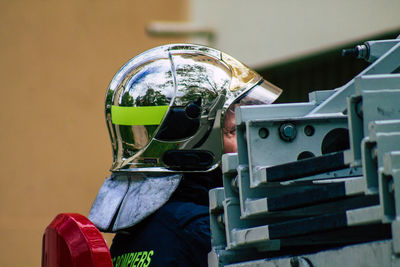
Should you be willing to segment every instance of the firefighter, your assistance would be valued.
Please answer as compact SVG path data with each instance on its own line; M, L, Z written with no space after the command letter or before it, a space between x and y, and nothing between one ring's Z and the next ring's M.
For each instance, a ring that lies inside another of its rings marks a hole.
M172 44L154 48L139 55L128 62L119 70L112 80L106 93L105 114L112 145L113 161L111 168L111 176L105 180L94 202L89 215L90 220L102 231L116 233L110 249L114 266L207 266L207 253L211 250L208 208L208 191L212 188L222 185L220 163L223 152L236 152L236 141L234 117L234 107L239 105L258 104L270 104L279 96L281 90L235 59L222 52L205 46L188 44Z

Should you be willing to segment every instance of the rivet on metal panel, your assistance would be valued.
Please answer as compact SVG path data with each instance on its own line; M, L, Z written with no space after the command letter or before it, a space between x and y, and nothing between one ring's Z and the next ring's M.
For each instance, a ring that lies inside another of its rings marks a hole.
M315 128L311 125L307 125L306 127L305 125L304 132L306 136L310 136L314 135L315 131Z
M259 133L260 138L264 139L268 137L269 135L269 130L266 128L260 128L258 133Z
M285 141L290 142L294 140L296 136L297 132L295 125L291 123L285 123L280 126L279 131L281 139Z

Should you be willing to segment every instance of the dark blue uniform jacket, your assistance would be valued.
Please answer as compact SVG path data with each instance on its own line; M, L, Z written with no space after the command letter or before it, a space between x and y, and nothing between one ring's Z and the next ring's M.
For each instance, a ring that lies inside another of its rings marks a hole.
M157 266L207 266L207 254L211 249L209 221L208 196L208 190L219 185L221 179L221 175L219 170L206 174L195 174L185 175L177 190L166 204L153 214L138 224L124 232L117 233L110 249L113 263L115 267L129 267L134 266L138 267Z

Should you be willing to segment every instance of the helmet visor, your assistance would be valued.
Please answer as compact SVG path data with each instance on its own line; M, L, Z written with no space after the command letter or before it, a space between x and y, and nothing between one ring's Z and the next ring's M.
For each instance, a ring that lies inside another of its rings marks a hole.
M240 96L232 103L230 107L232 107L232 104L236 106L251 105L270 104L274 102L278 98L282 91L280 88L265 80L261 80L260 82Z
M235 115L234 111L237 106L252 105L271 104L278 98L282 91L280 88L264 80L262 80L254 86L236 99L227 109L224 117L223 126L224 148L224 152L226 153L237 152L236 134Z

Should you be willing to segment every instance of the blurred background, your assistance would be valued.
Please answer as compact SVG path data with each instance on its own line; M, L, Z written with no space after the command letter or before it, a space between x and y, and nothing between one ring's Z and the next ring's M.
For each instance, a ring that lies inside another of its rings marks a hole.
M1 169L0 204L0 266L39 266L41 261L41 239L45 228L59 212L77 212L86 216L103 181L109 174L112 157L104 116L104 99L107 86L118 69L131 58L143 51L161 44L177 42L192 42L210 45L230 54L256 70L269 80L285 90L279 102L307 101L307 92L317 90L332 89L342 85L367 66L363 61L340 57L340 50L368 40L394 38L400 34L400 0L347 0L331 1L309 0L252 0L248 1L230 0L155 0L151 1L121 0L56 1L0 0L0 79L1 83L0 128L0 165ZM112 235L105 235L107 242L111 241Z

